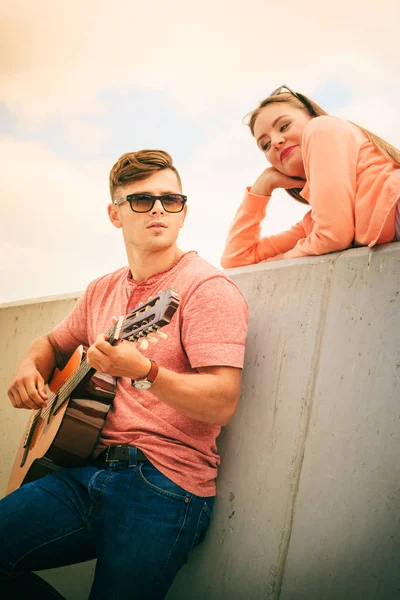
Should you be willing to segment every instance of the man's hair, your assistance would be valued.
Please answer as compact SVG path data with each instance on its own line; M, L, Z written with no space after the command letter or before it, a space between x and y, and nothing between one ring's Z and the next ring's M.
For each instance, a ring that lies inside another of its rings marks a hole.
M178 172L174 166L172 158L167 152L160 150L145 149L135 152L130 152L121 156L111 170L109 179L110 185L110 192L112 199L116 188L132 182L146 179L156 172L166 169L172 170L176 175L180 185L182 188L181 180Z

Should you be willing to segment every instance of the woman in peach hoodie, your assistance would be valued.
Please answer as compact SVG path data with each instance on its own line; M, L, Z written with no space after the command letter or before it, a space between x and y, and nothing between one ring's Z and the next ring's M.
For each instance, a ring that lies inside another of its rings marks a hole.
M336 117L330 116L309 98L282 86L265 99L250 115L249 126L259 148L265 155L270 165L247 191L231 226L221 261L223 268L237 267L264 261L325 254L355 246L372 246L400 240L400 151L362 127ZM276 188L283 188L293 197L311 207L302 220L289 230L276 235L260 238L261 222L266 214L266 208L273 192Z

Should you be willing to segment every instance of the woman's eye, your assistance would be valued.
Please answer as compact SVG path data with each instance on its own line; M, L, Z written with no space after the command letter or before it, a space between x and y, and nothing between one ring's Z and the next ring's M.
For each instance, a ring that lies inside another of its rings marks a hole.
M270 142L268 142L262 146L262 150L265 151L267 151L268 150L270 146Z
M280 129L281 132L285 131L287 127L288 127L290 123L287 123L283 125L282 126Z

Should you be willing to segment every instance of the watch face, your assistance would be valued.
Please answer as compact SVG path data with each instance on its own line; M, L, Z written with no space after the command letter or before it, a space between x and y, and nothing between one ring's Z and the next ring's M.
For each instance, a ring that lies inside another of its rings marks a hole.
M139 380L135 381L134 386L136 389L143 390L149 389L151 387L152 383L146 379L144 380Z

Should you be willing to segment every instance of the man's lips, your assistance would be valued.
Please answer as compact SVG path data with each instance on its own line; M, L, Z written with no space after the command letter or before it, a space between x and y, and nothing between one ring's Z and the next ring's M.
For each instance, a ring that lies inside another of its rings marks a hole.
M149 228L167 228L166 224L165 224L162 222L152 222L146 227Z
M282 161L296 146L294 145L289 147L288 147L283 150L280 155L280 160Z

